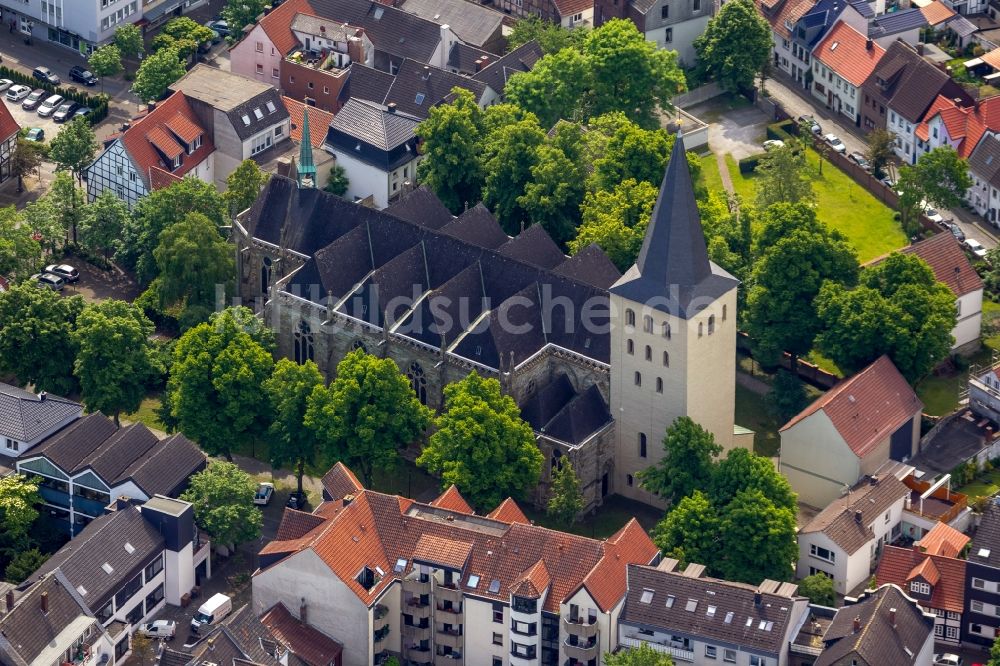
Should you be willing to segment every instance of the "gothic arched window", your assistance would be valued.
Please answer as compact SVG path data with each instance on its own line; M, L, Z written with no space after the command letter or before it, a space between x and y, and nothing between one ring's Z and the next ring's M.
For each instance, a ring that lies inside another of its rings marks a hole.
M634 353L634 343L632 339L628 339L626 345L627 353L631 355Z
M662 393L663 391L663 382L662 378L657 377L656 380L656 392L658 393Z
M647 458L647 439L645 433L639 433L638 437L639 441L639 457L643 458Z
M669 367L669 354L666 350L663 353L663 366L665 367Z
M308 360L314 360L314 337L309 324L304 320L300 320L293 335L294 339L294 359L296 363L303 364Z
M644 315L644 332L649 333L653 333L653 318L648 315Z
M651 361L652 359L652 350L650 346L646 344L645 349L645 360L647 361Z
M558 470L562 470L562 452L558 449L554 449L552 455L550 463L551 463L551 473L555 474L554 473Z
M272 261L270 257L263 257L260 273L260 282L261 286L260 289L262 294L267 295L269 290L272 266Z
M416 361L410 364L407 374L407 376L415 393L422 404L426 405L427 401L427 390L426 386L427 382L422 368Z
M671 338L671 330L669 322L663 322L661 329L662 333L662 337L669 339Z
M352 350L360 350L367 354L367 348L362 339L356 339L352 345Z

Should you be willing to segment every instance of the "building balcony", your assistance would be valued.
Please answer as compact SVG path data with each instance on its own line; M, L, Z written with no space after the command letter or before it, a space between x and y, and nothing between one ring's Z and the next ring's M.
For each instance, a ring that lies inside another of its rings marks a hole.
M464 639L462 633L457 630L438 630L435 637L435 644L437 645L450 647L456 649L462 648L464 644Z
M421 603L418 599L411 599L407 600L402 610L402 613L411 615L413 618L418 619L430 618L432 608L430 604Z
M385 626L380 629L373 631L373 642L377 644L381 643L386 639L390 632L390 626Z
M352 61L348 54L335 51L329 51L325 50L322 52L302 50L297 50L285 57L286 61L305 67L329 73L335 76L342 76Z
M401 624L401 630L404 641L410 644L415 644L421 641L431 639L432 631L430 626L423 627L416 625Z
M599 655L599 646L596 639L588 643L580 643L573 645L567 641L563 641L563 648L568 658L586 662L592 659L596 659Z
M383 604L377 604L373 610L373 626L375 630L379 630L389 624L389 608Z
M402 583L402 588L405 595L415 596L428 595L432 592L431 578L427 577L425 580L421 580L418 575L411 575L404 579Z
M458 616L462 614L462 606L458 605L450 607L446 607L442 604L436 604L436 609L437 613L443 614L447 617L448 616Z
M435 599L437 602L450 601L456 606L460 606L463 600L463 592L454 585L437 585L434 590Z
M694 661L694 651L677 646L650 641L644 641L624 636L621 640L621 646L632 648L639 648L644 642L657 652L669 655L677 660L690 661ZM569 651L567 647L567 655L572 656Z
M575 621L573 619L564 617L562 622L564 631L570 634L575 635L581 638L592 638L598 635L599 624L596 621L591 623L581 617Z
M430 647L421 647L418 645L404 645L403 650L403 657L412 663L422 663L426 664L433 662L433 656Z
M454 653L443 655L435 655L434 660L434 666L462 666L464 662L462 655Z
M39 485L39 493L45 503L55 506L66 508L68 509L70 505L70 497L68 493L51 489L43 485Z

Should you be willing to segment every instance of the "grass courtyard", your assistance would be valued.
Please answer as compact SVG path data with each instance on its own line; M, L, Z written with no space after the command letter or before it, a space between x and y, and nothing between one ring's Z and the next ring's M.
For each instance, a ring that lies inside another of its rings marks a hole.
M819 174L820 155L810 147L807 151L807 160L816 196L818 218L831 228L838 230L846 236L855 248L862 263L903 247L907 244L907 239L898 222L893 219L893 211L829 162L824 163L822 175ZM732 156L727 154L725 160L734 189L745 201L752 202L756 197L756 176L752 174L745 175L740 173L737 162ZM723 184L715 154L702 157L702 178L709 191L723 191Z

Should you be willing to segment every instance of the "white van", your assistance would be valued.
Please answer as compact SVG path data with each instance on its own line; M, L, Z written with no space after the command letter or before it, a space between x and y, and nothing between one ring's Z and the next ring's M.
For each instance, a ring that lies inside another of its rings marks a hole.
M190 625L191 631L197 634L202 626L216 624L227 616L232 610L232 599L226 595L221 593L217 593L206 601L198 610L196 614L192 619Z

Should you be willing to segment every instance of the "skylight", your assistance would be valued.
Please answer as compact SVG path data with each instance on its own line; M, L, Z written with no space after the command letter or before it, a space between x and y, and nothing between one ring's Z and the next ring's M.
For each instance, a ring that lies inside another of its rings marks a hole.
M380 20L384 13L384 8L380 6L381 7L377 7L374 11L373 18L376 20Z
M493 579L490 584L489 589L490 594L497 594L500 589L500 581L497 579Z
M376 566L375 569L376 572L379 576L380 577L384 576L384 571L378 566Z
M421 92L418 92L415 97L415 104L418 105L422 105L422 104L425 99L425 94Z
M729 624L731 624L733 619L734 619L734 612L730 611L731 612L727 612L724 621L724 623Z
M693 612L696 610L698 603L698 599L689 598L684 609L689 612Z
M113 567L107 562L106 562L102 565L102 569L109 575L113 573L114 571Z
M716 613L717 607L713 605L708 605L706 613L707 617L713 618L714 617Z
M654 595L654 591L650 589L644 589L640 598L640 602L644 604L650 604Z
M250 119L248 115L244 114L241 117L241 118L245 126L249 126L250 124Z
M254 114L257 120L259 120L263 118L263 114L259 107L254 109Z
M76 588L78 592L81 596L86 596L87 592L86 588L82 585L81 585Z
M135 548L131 543L127 542L124 545L124 549L125 549L127 553L132 554L135 552Z
M470 589L476 589L480 581L480 576L471 573L468 579L466 585Z
M276 110L274 103L271 101L266 102L266 107L269 113L274 113Z
M978 552L978 556L983 558L987 558L991 555L991 550L986 548L980 548Z
M753 619L752 617L748 617L746 621L746 627L751 627L753 623Z
M761 620L758 627L760 630L764 630L767 624L767 620Z
M399 573L403 572L405 570L407 563L407 558L399 558L396 562L394 568L394 572Z
M668 595L666 601L666 607L671 609L674 604L675 600L675 596L673 595Z
M831 44L830 49L831 53L832 52L836 50L836 49L839 45L839 42L835 41Z

